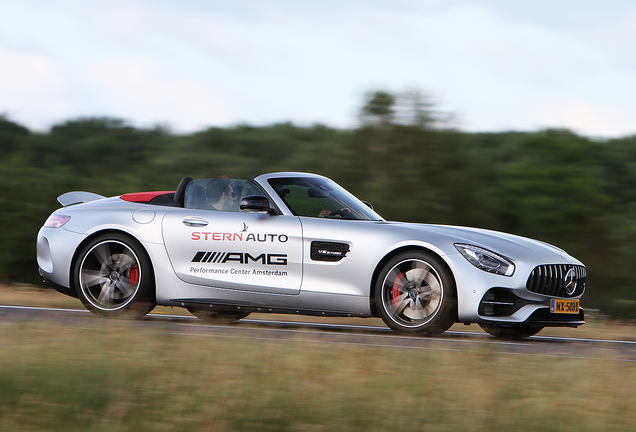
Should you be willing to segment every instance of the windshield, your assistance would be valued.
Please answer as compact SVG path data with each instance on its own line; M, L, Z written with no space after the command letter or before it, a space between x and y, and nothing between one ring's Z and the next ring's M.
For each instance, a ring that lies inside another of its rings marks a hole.
M334 218L356 220L382 220L373 210L347 191L328 179L312 178L276 178L267 180L282 199L295 216Z

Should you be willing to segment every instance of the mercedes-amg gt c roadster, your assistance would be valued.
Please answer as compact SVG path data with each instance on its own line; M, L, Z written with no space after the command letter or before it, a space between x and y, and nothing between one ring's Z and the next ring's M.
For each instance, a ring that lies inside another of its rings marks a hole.
M221 177L195 180L185 177L174 191L131 193L109 198L86 192L69 192L57 198L63 207L55 211L40 229L37 240L37 259L43 281L65 294L78 297L90 312L104 316L141 317L158 305L187 308L193 315L210 322L236 321L254 312L286 313L325 316L381 317L388 327L398 332L432 335L444 333L454 323L477 323L493 336L510 339L529 337L547 326L578 326L584 323L584 312L578 303L585 289L586 267L562 250L542 242L508 234L481 229L387 221L332 180L318 175L302 173L276 173L257 176L250 180Z

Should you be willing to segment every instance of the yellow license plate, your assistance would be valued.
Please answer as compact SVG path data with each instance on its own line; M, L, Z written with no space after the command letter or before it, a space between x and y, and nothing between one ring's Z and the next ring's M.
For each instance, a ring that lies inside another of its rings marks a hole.
M562 314L574 314L579 313L579 300L551 299L551 303L550 310L551 313Z

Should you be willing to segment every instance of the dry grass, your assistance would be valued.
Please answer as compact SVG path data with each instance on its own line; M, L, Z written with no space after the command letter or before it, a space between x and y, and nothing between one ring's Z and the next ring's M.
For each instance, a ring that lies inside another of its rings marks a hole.
M342 431L550 431L628 431L636 424L636 394L632 388L636 377L636 365L607 358L593 360L524 356L501 356L487 344L476 344L458 351L437 351L337 345L321 342L308 333L291 340L277 341L177 334L174 326L151 328L121 321L93 321L80 327L58 324L28 322L3 324L0 351L0 430L41 431Z
M608 353L594 360L538 356L501 356L491 344L471 344L456 351L443 351L336 345L316 340L310 331L290 340L279 341L180 334L170 322L151 328L133 322L92 320L77 327L66 323L10 322L0 325L0 430L41 431L373 431L397 430L402 431L629 431L636 422L636 394L632 389L636 378L636 364L617 361ZM79 301L48 290L25 286L0 287L0 304L64 307L81 307ZM586 331L602 336L626 334L634 327L594 320ZM578 337L580 330L565 329Z
M0 305L25 306L63 308L83 308L81 302L77 299L61 294L45 285L37 286L22 284L14 284L8 285L0 284Z

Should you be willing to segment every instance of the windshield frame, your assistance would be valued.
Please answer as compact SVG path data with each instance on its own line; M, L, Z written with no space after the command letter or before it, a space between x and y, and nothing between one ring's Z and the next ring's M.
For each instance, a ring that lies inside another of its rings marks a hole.
M383 218L379 215L369 206L332 180L322 176L283 176L267 178L267 184L293 215L299 217L307 217L365 221L383 221ZM315 211L310 213L301 211L297 206L286 197L285 189L289 191L287 186L291 186L306 187L307 197L320 199L327 198L338 204L338 207L342 210L349 210L345 212L339 211L340 215L326 215L321 216L321 212Z

